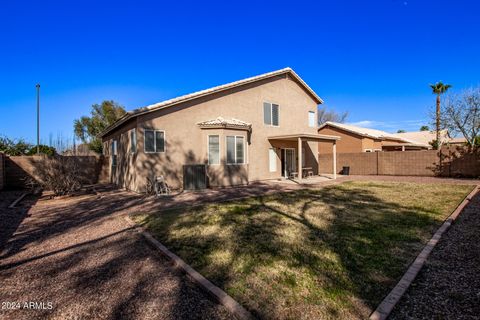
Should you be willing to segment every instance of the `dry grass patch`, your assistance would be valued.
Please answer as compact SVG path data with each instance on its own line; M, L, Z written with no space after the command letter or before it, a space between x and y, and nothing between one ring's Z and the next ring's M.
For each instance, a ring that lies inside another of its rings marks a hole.
M144 224L159 240L214 283L222 288L259 317L273 319L296 319L365 318L401 276L409 264L436 229L474 187L463 185L451 185L379 182L349 182L339 185L326 187L318 190L305 190L190 208L171 210L149 215L140 213L134 217L136 221Z

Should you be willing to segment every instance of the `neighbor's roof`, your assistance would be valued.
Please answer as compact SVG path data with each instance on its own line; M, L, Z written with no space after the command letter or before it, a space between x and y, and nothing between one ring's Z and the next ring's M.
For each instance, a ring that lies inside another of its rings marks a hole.
M430 147L429 143L424 143L420 141L397 136L395 134L391 134L384 131L373 129L335 122L327 121L319 127L319 130L326 126L331 126L352 133L365 137L382 140L393 140L407 143L413 145L426 147Z
M437 139L436 138L436 132L434 131L419 131L415 132L410 132L396 133L392 135L402 138L416 141L421 143L428 144L432 141ZM450 139L448 134L448 130L444 129L446 130L441 130L440 135L440 139L443 143L448 142L452 139Z
M139 115L151 112L176 105L180 103L188 101L220 92L247 84L256 82L273 77L285 74L289 74L295 80L307 91L318 104L322 104L323 100L290 68L286 68L252 77L203 90L171 99L144 107L136 109L127 113L113 124L105 129L99 136L103 137L112 130L128 120Z
M237 119L231 118L233 119L226 119L222 117L218 117L215 119L209 120L197 123L200 127L205 128L216 128L220 127L225 128L238 128L249 129L251 128L251 124Z
M404 140L384 131L373 129L361 127L353 125L335 122L327 121L318 128L320 129L326 126L330 126L338 128L348 132L367 137L377 139L383 139L387 138L395 140Z
M456 138L452 138L447 142L450 143L465 143L467 142L466 138L462 137L458 137Z

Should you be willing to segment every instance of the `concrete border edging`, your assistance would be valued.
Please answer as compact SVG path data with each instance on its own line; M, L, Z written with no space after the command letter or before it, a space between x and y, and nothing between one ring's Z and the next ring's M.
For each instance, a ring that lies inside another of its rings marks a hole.
M396 285L377 307L368 319L373 320L385 320L389 316L393 309L407 290L425 263L429 255L444 233L458 217L461 212L471 200L480 190L480 186L478 184L444 222L438 230L435 233L420 253L409 267L398 283Z
M8 206L9 210L10 209L16 208L15 207L23 198L29 194L29 192L23 192L17 199Z
M125 218L129 224L137 228L140 234L149 242L154 246L166 257L172 262L174 267L183 271L188 275L222 305L237 318L241 320L247 320L254 319L251 313L225 292L223 290L216 286L185 262L157 240L143 227L137 224L127 215Z

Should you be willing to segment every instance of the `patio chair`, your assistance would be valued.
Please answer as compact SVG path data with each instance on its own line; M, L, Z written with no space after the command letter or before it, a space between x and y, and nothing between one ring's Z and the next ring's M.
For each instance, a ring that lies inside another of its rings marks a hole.
M166 182L164 177L163 176L159 176L154 178L154 189L156 196L165 195L169 195L171 191L170 188Z
M293 171L289 173L289 178L293 179L298 178L298 172L295 172Z

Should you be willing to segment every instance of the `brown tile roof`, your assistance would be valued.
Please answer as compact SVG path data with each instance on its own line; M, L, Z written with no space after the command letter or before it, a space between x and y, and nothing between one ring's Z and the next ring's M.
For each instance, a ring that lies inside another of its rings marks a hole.
M201 127L206 128L218 127L233 128L242 128L249 129L251 128L251 124L237 119L231 118L233 119L226 119L222 117L218 117L214 119L196 123Z

